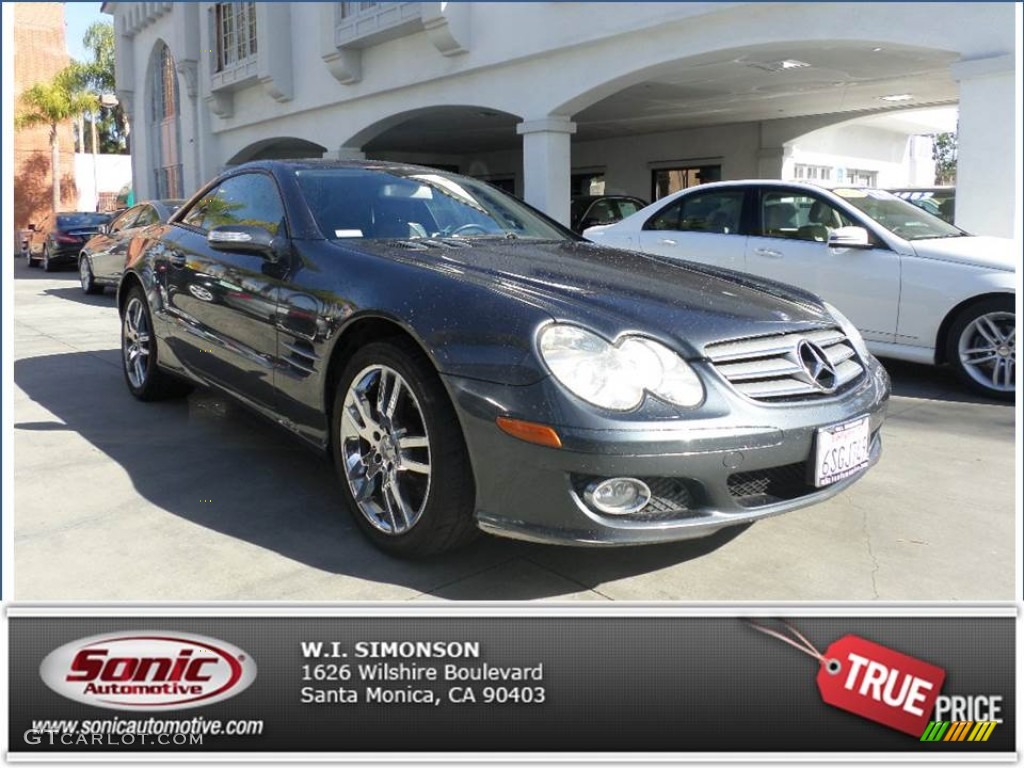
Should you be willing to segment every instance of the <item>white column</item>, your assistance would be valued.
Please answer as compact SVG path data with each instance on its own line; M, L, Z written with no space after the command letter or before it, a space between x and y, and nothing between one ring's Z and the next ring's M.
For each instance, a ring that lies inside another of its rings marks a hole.
M1021 158L1015 158L1016 98L1013 55L994 57L957 62L951 66L952 76L960 82L958 141L957 187L955 214L956 224L972 233L1008 237L1013 237L1015 216L1020 216L1021 202L1015 176Z
M792 154L792 148L785 146L780 147L763 147L758 150L757 160L758 164L758 179L783 179L789 169L786 165Z
M550 117L518 124L516 130L523 138L524 200L563 224L568 225L570 218L570 204L571 136L576 130L576 125L565 117Z
M360 147L344 146L340 146L335 153L325 153L324 157L339 160L366 160L366 153Z

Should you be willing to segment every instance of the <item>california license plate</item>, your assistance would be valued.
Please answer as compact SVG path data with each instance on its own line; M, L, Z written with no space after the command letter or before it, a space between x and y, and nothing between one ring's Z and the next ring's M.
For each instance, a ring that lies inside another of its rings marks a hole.
M857 473L869 463L870 428L868 416L857 420L834 426L822 428L817 431L815 465L815 487L824 487Z

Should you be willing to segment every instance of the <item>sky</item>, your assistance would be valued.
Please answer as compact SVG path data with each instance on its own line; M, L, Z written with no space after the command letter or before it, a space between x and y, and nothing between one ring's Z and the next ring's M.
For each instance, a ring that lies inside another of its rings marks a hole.
M88 59L89 55L83 45L82 40L86 31L90 25L97 21L111 22L113 17L100 12L101 2L65 2L66 40L68 52L73 59L82 61Z

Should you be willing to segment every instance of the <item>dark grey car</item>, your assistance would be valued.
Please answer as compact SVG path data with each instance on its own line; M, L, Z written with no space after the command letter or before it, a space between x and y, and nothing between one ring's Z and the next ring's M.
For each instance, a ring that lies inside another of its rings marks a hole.
M108 224L101 226L99 233L95 235L83 246L78 259L78 264L82 290L88 294L102 293L105 286L117 286L126 262L128 241L144 227L164 222L179 208L183 201L176 199L145 201L119 214Z
M500 535L560 544L639 544L697 537L827 499L855 482L877 458L890 381L848 320L805 291L737 273L594 246L515 199L477 181L433 169L373 162L266 161L235 167L202 189L167 224L149 228L131 241L129 261L118 291L125 378L132 395L145 401L181 393L194 382L226 392L330 455L339 476L342 498L360 527L381 549L407 556L440 552L466 542L478 528Z

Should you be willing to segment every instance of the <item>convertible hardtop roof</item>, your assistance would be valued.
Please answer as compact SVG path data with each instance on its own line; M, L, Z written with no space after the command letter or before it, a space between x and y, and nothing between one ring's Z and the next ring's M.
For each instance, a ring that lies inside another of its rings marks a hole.
M232 167L230 171L261 168L267 170L331 169L333 168L346 169L389 170L419 172L450 173L444 170L421 165L378 160L338 160L309 158L311 159L291 159L255 160Z

